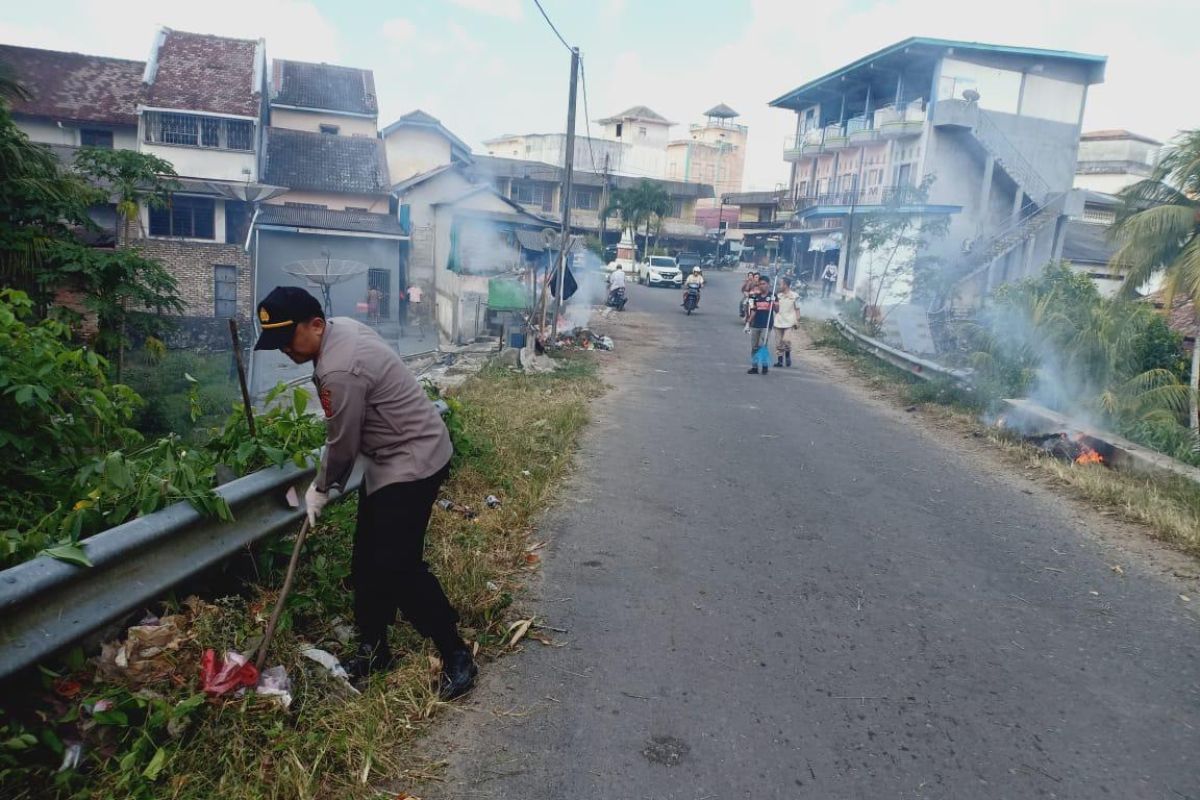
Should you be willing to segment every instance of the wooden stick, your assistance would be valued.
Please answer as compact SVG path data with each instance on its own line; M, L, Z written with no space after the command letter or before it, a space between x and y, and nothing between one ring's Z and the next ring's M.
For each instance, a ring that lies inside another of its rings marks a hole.
M255 666L261 672L274 633L292 584L303 544L309 528L309 523L306 515L299 531L282 588L274 609L269 619L265 633L257 655Z
M246 375L235 318L229 318L228 323L236 362L244 409L251 437L256 438L256 428L247 384Z

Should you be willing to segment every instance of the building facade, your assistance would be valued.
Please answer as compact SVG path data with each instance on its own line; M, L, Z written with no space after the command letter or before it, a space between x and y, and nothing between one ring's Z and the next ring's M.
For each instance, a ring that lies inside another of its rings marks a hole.
M1071 192L1081 123L1089 86L1102 81L1106 59L1101 56L916 37L905 40L805 84L772 101L771 106L792 110L796 116L795 134L785 145L784 159L790 166L789 197L796 207L793 220L802 228L835 219L846 244L837 248L841 291L863 294L870 277L872 253L856 251L854 219L886 210L948 219L948 233L918 256L938 259L960 278L959 303L976 304L1000 283L1033 273L1061 253L1063 225L1081 200Z
M666 175L668 179L712 185L718 197L728 193L740 192L742 188L748 130L747 126L735 123L738 113L726 105L721 104L705 112L706 122L690 125L688 138L671 141L667 147Z
M1115 194L1133 183L1150 177L1157 163L1163 144L1157 140L1125 130L1102 130L1083 133L1080 140L1074 183L1077 188L1110 194Z

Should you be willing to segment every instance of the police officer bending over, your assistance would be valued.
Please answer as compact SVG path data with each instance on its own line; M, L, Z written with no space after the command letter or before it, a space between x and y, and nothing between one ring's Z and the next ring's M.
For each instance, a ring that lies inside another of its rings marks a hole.
M337 317L326 320L319 301L299 287L277 287L257 306L261 329L255 350L279 349L297 364L314 363L313 378L327 422L327 444L318 473L305 496L310 525L319 516L333 487L343 491L359 455L365 456L365 473L360 495L352 561L355 621L361 637L357 654L345 665L349 674L361 678L392 666L387 634L398 609L419 633L435 642L444 664L439 693L444 700L459 696L472 688L477 671L472 654L457 632L458 616L423 558L426 529L439 488L449 475L452 444L439 414L405 364L374 330L352 319Z

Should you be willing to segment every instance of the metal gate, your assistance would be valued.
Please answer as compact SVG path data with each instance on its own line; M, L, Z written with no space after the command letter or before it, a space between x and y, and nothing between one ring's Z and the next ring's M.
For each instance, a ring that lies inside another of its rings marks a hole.
M390 319L390 303L391 299L390 288L391 273L388 269L372 268L368 272L368 290L375 289L380 292L379 309L379 317L385 320Z

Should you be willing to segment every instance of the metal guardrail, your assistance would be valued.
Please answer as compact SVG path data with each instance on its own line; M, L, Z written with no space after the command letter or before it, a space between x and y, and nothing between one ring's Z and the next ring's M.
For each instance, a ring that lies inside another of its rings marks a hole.
M303 516L303 508L291 508L284 497L293 486L301 496L316 470L287 466L254 473L215 489L230 505L236 520L224 523L181 502L90 537L80 544L94 566L80 567L47 557L38 557L0 572L0 679L32 665L160 597L178 583L222 561L253 542L295 527ZM359 485L356 476L343 494L348 494Z
M834 318L833 323L842 336L878 358L918 377L927 380L933 380L939 378L951 380L961 387L972 388L971 371L949 368L930 360L913 355L855 330L842 320Z

